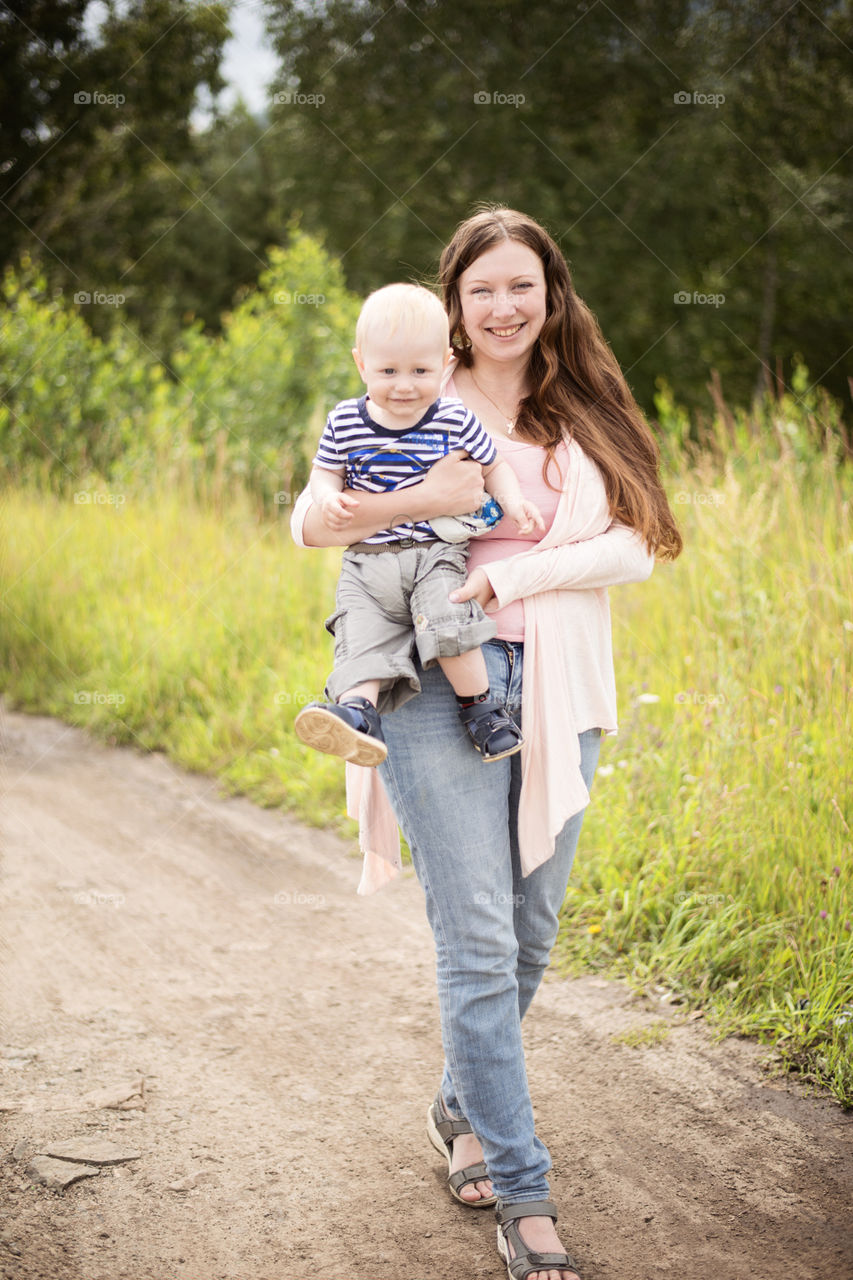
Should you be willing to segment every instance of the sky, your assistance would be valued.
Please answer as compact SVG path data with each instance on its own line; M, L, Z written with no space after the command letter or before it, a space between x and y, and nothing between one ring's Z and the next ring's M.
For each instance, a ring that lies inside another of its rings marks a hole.
M234 35L225 46L221 69L223 77L228 83L220 98L221 108L228 109L240 95L252 112L263 111L267 105L267 89L275 77L278 61L264 32L263 19L263 0L233 0L230 26ZM92 35L96 32L104 15L104 5L98 0L87 9L85 27ZM195 124L203 125L209 116L202 102L193 117Z
M264 0L235 0L231 21L233 37L225 47L222 74L230 85L222 94L222 106L230 106L239 94L253 112L263 110L267 104L267 87L273 81L278 65L278 59L272 50L264 31L262 13Z

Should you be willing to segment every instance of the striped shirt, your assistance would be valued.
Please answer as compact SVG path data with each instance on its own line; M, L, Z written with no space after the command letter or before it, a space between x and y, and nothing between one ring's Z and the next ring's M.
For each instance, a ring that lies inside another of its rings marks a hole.
M313 463L315 467L336 470L345 467L345 486L354 490L384 492L407 488L419 482L430 467L453 450L463 450L482 465L490 466L497 457L494 443L477 417L457 398L439 397L414 426L403 432L388 429L375 422L368 413L366 396L342 401L329 414ZM364 541L379 543L410 539L417 541L433 540L436 536L428 522L412 522L407 516L403 499L393 526L380 531Z

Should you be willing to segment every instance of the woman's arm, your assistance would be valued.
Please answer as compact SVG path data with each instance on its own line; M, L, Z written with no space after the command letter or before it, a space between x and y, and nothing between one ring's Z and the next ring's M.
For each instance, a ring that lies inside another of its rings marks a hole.
M291 518L291 530L294 541L301 546L342 546L361 541L396 522L428 520L439 515L462 515L479 508L483 498L483 480L481 464L455 450L430 468L422 481L405 489L383 493L370 493L345 489L343 493L357 504L352 506L353 518L347 525L345 534L333 532L325 526L307 490L298 499Z
M487 577L498 606L502 607L517 599L543 591L559 589L587 590L643 581L650 577L655 559L635 530L615 523L603 533L580 542L525 552L480 566L469 578L473 590L466 594L453 593L456 599L466 599L475 594L482 601L482 579L478 584L472 581L481 572ZM466 593L467 585L459 590Z

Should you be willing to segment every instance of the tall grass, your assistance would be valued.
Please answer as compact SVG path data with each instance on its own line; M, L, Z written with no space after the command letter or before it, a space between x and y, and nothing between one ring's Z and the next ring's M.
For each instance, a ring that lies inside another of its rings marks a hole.
M662 984L688 1007L703 1009L718 1027L762 1036L781 1058L853 1106L853 923L850 791L850 645L853 633L849 472L832 455L794 448L788 438L750 431L725 464L704 455L671 476L669 486L682 520L687 550L674 566L659 566L648 583L613 590L614 640L621 713L620 735L605 742L567 902L559 947L565 962ZM343 771L338 762L303 749L291 732L298 706L321 691L332 653L322 624L332 599L337 553L299 552L289 544L283 520L259 520L254 500L235 490L218 512L174 491L135 495L128 486L122 492L92 488L73 502L30 488L7 489L2 506L0 672L8 700L20 707L55 714L113 741L160 749L185 766L219 775L227 787L343 830Z
M673 567L658 566L650 583L613 591L615 657L621 697L621 733L604 748L564 914L561 951L572 966L595 966L645 982L655 978L688 1007L706 1009L722 1029L753 1032L771 1041L786 1063L825 1083L853 1106L853 918L850 791L850 645L853 638L853 575L849 472L839 471L831 457L805 465L786 452L779 458L759 443L718 472L706 463L672 482L685 533L686 553Z

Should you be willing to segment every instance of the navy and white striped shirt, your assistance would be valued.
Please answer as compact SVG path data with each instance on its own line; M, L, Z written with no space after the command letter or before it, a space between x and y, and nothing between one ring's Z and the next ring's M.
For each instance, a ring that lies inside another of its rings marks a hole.
M428 469L452 450L462 450L487 467L496 459L496 446L477 417L457 398L439 397L414 426L403 432L387 429L371 419L366 406L367 396L342 401L329 414L313 463L316 467L336 470L345 467L345 486L355 490L383 492L407 488L419 482ZM406 538L422 542L436 536L428 522L412 522L408 519L403 498L393 526L382 530L364 541L374 543L391 542Z

